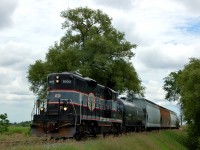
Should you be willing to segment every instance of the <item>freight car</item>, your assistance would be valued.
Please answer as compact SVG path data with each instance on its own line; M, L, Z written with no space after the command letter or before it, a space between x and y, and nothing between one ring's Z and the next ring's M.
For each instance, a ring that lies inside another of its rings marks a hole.
M176 113L158 105L144 98L136 98L130 95L126 98L117 98L117 92L105 86L99 84L94 80L75 73L64 72L62 73L53 73L48 75L48 91L47 98L36 100L32 114L33 117L31 127L31 135L40 136L48 136L56 138L64 137L65 138L70 138L72 137L78 140L90 136L95 136L101 133L105 134L109 133L113 133L117 134L122 132L139 131L156 129L167 128L178 128L179 122Z
M118 102L122 104L123 108L123 131L140 131L157 129L174 128L179 128L179 120L176 113L170 110L156 104L146 99L142 98L138 98L132 97L130 95L126 98L124 98L118 99Z
M33 119L31 126L31 135L39 136L62 137L68 138L70 137L74 137L78 140L88 136L95 136L100 133L108 133L120 132L122 124L122 115L117 108L119 108L117 101L117 93L111 89L107 87L103 86L99 84L94 80L89 78L85 78L78 74L66 72L62 73L53 73L48 75L48 91L47 98L42 100L36 100L32 115Z

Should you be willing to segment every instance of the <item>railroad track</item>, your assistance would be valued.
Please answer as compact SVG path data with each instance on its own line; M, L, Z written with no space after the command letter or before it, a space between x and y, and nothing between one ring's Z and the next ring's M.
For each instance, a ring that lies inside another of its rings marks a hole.
M0 141L0 150L3 150L8 149L14 147L20 146L33 145L37 144L38 145L42 145L51 146L55 144L64 144L69 142L76 141L75 139L71 138L54 138L46 137L40 138L42 137L37 137L35 138L29 138L25 140L12 140L12 139L10 140ZM83 138L81 141L89 140L90 138L90 140L102 138L104 137L102 135L98 135L95 137L91 137ZM109 136L111 135L106 135ZM112 134L111 136L113 136Z
M22 145L31 145L38 144L36 145L43 144L53 144L60 143L64 143L68 141L72 141L74 139L61 139L63 138L58 139L42 138L37 138L35 139L19 140L2 141L0 141L0 149L11 148L9 147L14 147Z
M0 141L0 147L3 146L8 147L6 146L10 146L25 145L37 143L43 143L46 141L42 139L43 140L39 139L34 139L36 140L16 140L12 141L14 140L6 141Z

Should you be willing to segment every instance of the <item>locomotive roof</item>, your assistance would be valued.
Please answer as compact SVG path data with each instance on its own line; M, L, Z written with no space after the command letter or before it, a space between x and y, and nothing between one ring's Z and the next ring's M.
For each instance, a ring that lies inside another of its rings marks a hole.
M103 88L109 89L111 92L116 93L118 93L112 89L108 87L97 83L98 82L97 81L91 78L87 77L83 77L80 73L74 72L61 72L59 73L52 73L48 74L48 76L53 75L72 75L72 77L80 78L87 81L91 81L96 82L98 86L102 87Z
M88 77L84 77L80 74L76 72L63 72L59 73L52 73L48 74L48 76L53 75L71 75L71 77L75 77L83 79L88 81L92 81L96 82L97 81L93 79Z
M73 75L74 76L83 78L82 75L76 72L61 72L57 73L52 73L48 74L48 76L53 75Z

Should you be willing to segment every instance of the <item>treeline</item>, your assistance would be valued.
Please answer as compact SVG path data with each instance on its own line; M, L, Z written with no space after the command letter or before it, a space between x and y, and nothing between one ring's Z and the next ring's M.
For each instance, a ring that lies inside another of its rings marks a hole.
M19 126L28 127L31 125L31 121L23 121L18 123L14 122L15 123L10 123L9 125Z
M183 69L176 72L172 72L165 78L164 79L164 85L163 87L166 92L166 98L170 101L178 101L179 104L181 108L181 112L183 115L185 121L187 122L188 126L188 138L187 140L188 148L192 150L196 149L200 149L200 59L196 58L191 58L189 63L185 65Z

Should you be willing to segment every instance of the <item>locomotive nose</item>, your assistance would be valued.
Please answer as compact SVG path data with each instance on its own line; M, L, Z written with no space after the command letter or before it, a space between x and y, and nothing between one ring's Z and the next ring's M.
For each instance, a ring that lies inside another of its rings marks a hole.
M59 132L59 130L58 123L56 122L48 122L45 127L46 132L49 133Z
M58 115L59 115L60 111L60 100L58 99L49 99L47 103L47 115L53 116Z

